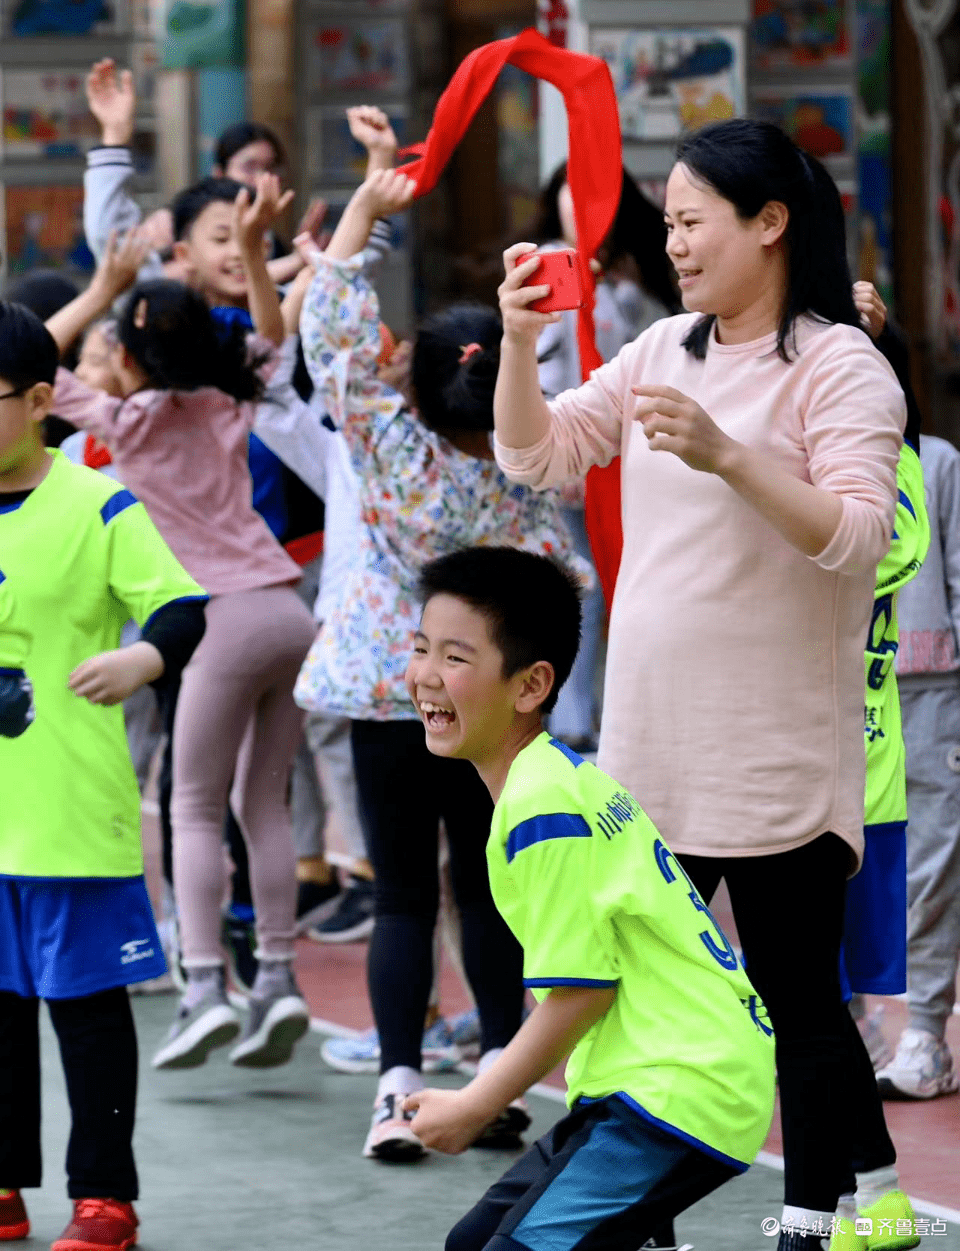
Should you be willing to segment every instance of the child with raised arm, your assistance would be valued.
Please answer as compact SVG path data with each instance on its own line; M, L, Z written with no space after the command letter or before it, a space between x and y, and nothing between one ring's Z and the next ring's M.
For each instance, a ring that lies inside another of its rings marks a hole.
M205 639L183 676L173 733L174 878L187 987L169 1037L153 1059L157 1068L191 1067L203 1063L211 1049L231 1041L240 1030L240 1017L225 994L220 908L226 888L221 836L229 792L249 851L259 959L244 1036L230 1054L233 1064L260 1067L285 1063L308 1027L308 1011L292 973L296 891L295 858L285 791L303 720L291 696L295 678L315 633L312 618L293 589L301 574L253 507L246 445L264 383L259 370L284 335L279 300L264 265L262 239L281 202L276 178L262 174L253 204L244 189L234 209L233 231L238 239L258 338L250 340L239 326L223 337L201 297L181 284L162 279L134 286L120 319L114 363L123 398L96 391L63 369L57 373L58 411L107 442L122 480L139 494L172 549L210 594ZM89 290L48 323L62 348L123 291L137 267L127 244L119 256L111 247Z
M406 675L406 687L425 728L427 748L440 758L472 761L496 804L486 856L495 903L524 949L524 982L539 1004L495 1063L461 1090L425 1090L408 1096L405 1109L417 1111L411 1127L425 1145L450 1153L461 1153L489 1120L570 1053L566 1074L570 1113L517 1162L447 1237L446 1251L555 1251L559 1248L639 1247L662 1224L750 1165L765 1138L773 1112L774 1044L766 1013L724 933L635 799L611 778L543 731L542 724L574 662L580 631L579 587L571 574L546 557L491 546L460 550L424 566L419 583L423 612Z
M158 977L166 969L143 876L139 793L125 738L122 701L145 684L175 680L203 634L205 593L171 553L141 503L126 488L43 447L39 424L52 408L58 347L39 319L23 307L0 302L0 790L0 1220L0 1242L28 1237L29 1222L20 1191L41 1183L39 1000L46 1000L60 1047L72 1122L67 1158L68 1191L75 1215L53 1250L124 1251L136 1242L138 1181L132 1148L137 1082L137 1039L125 986ZM121 649L121 630L130 616L142 627L142 640Z

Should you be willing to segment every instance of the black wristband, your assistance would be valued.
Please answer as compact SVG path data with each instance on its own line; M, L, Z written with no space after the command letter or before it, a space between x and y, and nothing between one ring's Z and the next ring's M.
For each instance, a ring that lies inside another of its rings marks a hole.
M179 676L188 663L201 639L205 629L205 617L204 610L206 599L174 600L157 610L143 628L142 640L152 645L159 651L164 662L164 673L158 682L164 682Z

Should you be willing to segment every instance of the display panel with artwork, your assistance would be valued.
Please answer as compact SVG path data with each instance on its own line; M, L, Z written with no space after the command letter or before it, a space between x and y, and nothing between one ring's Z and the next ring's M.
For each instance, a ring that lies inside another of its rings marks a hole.
M99 128L88 107L84 86L84 73L76 70L54 72L35 69L6 69L0 79L3 115L3 155L5 159L79 156L99 139Z
M781 88L762 88L754 93L753 111L755 116L778 126L802 148L828 165L853 160L856 151L854 110L852 93L844 88L816 87L808 89L792 85Z
M832 65L849 63L851 52L847 0L754 0L753 17L750 31L752 63L758 70L804 70Z
M115 35L123 28L125 15L118 0L10 0L3 6L5 14L4 29L13 37L28 37L54 35L65 36L92 36Z
M357 183L363 180L367 165L368 154L366 149L352 137L343 107L313 109L307 114L305 134L309 177L315 181ZM387 108L388 116L401 147L406 141L407 123L401 109Z
M404 94L409 87L409 65L403 22L399 20L373 21L332 19L321 19L314 24L310 39L308 70L311 88L318 92L366 92Z
M590 51L608 64L617 94L622 135L629 140L673 140L685 131L744 113L744 33L737 27L712 28L595 29L591 32Z
M39 268L65 268L79 274L90 273L94 267L94 259L86 243L83 226L83 187L78 185L54 186L7 186L4 197L6 232L6 266L9 273L16 274Z

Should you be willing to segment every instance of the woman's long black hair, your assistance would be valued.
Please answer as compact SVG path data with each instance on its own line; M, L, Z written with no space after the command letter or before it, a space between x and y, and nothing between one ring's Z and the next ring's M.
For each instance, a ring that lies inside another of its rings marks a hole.
M826 322L862 326L853 298L842 203L836 184L820 162L797 147L789 137L771 123L749 119L736 119L710 124L680 139L676 157L693 175L734 205L740 219L753 220L770 201L785 204L789 217L784 237L788 264L786 298L778 327L777 352L785 362L790 360L787 344L799 316L807 314ZM683 344L697 359L704 359L715 316L703 316L688 334Z
M657 300L670 312L678 312L679 306L672 268L666 253L666 230L661 210L646 197L624 167L619 205L613 224L602 246L598 259L607 269L626 256L631 256L636 263L638 280L645 292ZM558 196L567 179L567 164L563 163L554 172L541 192L538 215L533 232L533 241L541 244L561 239L563 234L558 209Z
M118 323L118 339L147 377L150 387L160 390L191 391L206 387L214 387L240 401L258 400L263 392L263 384L257 372L264 359L250 360L246 343L247 330L238 323L218 324L200 295L181 283L165 278L138 283L131 292Z

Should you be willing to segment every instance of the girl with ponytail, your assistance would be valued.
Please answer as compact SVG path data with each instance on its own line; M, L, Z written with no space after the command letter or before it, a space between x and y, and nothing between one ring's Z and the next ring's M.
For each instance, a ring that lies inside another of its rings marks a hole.
M407 209L414 186L401 172L376 172L355 192L326 251L311 258L315 270L299 321L303 348L318 399L344 437L358 482L362 520L355 563L298 679L294 695L302 707L336 712L351 719L355 769L375 880L375 923L369 951L369 987L379 1038L381 1078L364 1154L385 1159L414 1160L424 1153L402 1108L404 1096L422 1088L421 1043L432 980L433 938L439 899L437 845L441 818L448 838L453 886L461 918L463 962L479 1012L482 1052L489 1057L508 1044L520 1024L523 1005L522 952L492 903L484 854L492 815L491 798L471 765L429 753L423 727L405 688L404 675L420 620L416 586L422 564L453 549L479 543L506 544L579 562L559 514L558 496L514 487L497 469L492 452L493 404L503 327L494 309L459 303L426 319L412 349L412 403L378 377L379 313L376 295L363 274L360 254L377 219ZM516 1143L530 1116L516 1105L487 1130L493 1141ZM579 561L585 581L591 571Z
M291 693L314 634L312 616L293 590L301 574L254 507L247 450L256 407L264 388L263 370L284 333L278 297L265 269L263 235L278 213L277 179L262 175L253 204L247 191L238 196L233 226L246 275L256 336L236 324L216 322L199 294L169 279L134 286L121 314L111 360L118 395L95 390L64 369L57 371L57 411L107 444L119 479L143 504L172 550L209 595L205 635L184 673L179 691L160 691L173 741L173 878L187 988L168 1038L153 1059L155 1068L194 1067L241 1031L240 1017L226 996L221 935L221 906L226 888L223 831L228 795L247 844L255 912L259 966L243 1037L230 1055L235 1064L260 1067L284 1063L308 1027L308 1011L292 975L296 891L295 856L286 799L287 784L303 721ZM134 279L146 247L130 237L122 245L112 240L89 289L46 323L62 352L86 324L102 314Z

